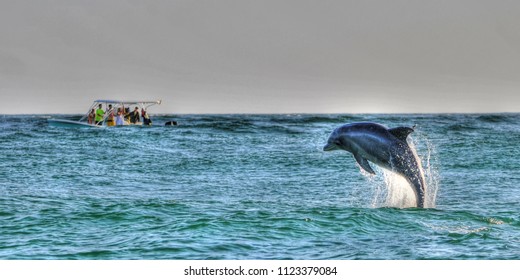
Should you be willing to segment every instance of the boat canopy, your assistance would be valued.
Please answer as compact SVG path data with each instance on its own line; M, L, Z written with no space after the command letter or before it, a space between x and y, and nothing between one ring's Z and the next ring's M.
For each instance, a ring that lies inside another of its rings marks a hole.
M95 100L94 103L103 103L122 104L161 104L162 101L161 100L151 101L147 101L129 100L112 100L98 99L100 100Z

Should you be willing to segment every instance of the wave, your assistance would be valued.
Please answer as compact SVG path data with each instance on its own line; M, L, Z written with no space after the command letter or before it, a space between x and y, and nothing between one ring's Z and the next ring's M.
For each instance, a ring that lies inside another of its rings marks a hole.
M497 123L506 122L510 121L511 117L507 115L503 114L498 115L498 114L496 115L482 115L476 118L479 121L491 123Z

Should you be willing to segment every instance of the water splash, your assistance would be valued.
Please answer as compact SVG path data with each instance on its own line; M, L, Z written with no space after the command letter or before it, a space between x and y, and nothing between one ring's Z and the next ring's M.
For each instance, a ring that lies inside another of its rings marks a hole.
M384 176L373 176L366 172L362 171L362 173L368 181L373 193L370 205L375 208L384 207L390 207L403 208L416 207L416 198L413 189L403 176L388 170L382 168L376 167L378 173ZM412 149L417 153L417 157L420 159L426 184L425 195L425 199L424 208L436 208L436 200L439 184L438 160L435 146L421 133L416 133L413 139L409 137L408 143Z
M414 149L419 153L418 155L421 160L422 164L427 188L425 194L425 208L436 208L436 200L439 187L440 177L439 170L439 166L440 166L435 145L422 133L418 132L415 138L412 138L411 144L413 149Z
M373 186L373 198L370 206L376 208L381 207L394 207L401 208L416 207L416 199L413 190L404 177L385 169L380 169L383 175L384 176L371 176L369 179Z

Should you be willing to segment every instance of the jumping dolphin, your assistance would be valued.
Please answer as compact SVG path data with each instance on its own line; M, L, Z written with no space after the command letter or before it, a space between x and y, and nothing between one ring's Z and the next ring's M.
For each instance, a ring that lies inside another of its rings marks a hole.
M420 161L415 152L407 143L407 137L415 129L408 127L400 127L389 129L380 124L368 122L362 122L360 123L353 123L344 125L335 129L331 134L323 150L328 151L341 149L352 153L358 164L367 172L371 174L375 174L368 161L370 161L379 166L397 173L403 176L412 187L416 195L417 207L424 208L425 182L422 167Z

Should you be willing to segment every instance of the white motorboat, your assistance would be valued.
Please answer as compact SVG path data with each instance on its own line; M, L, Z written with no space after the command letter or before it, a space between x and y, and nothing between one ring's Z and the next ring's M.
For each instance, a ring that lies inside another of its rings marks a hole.
M154 105L160 105L162 100L154 101L133 101L111 100L95 100L88 110L86 114L82 116L79 120L61 119L52 118L48 120L49 125L60 127L82 127L89 128L87 127L99 128L126 125L151 125L151 121L148 115L148 108ZM118 115L121 115L121 120L117 122Z

